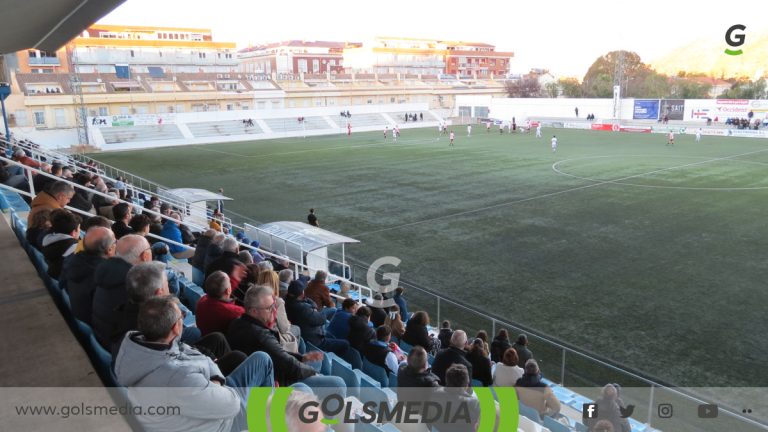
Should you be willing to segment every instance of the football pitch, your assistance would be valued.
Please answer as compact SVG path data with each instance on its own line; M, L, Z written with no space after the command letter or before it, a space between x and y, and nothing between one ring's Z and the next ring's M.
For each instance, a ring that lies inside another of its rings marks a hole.
M362 241L346 248L349 255L365 263L386 255L400 258L401 278L556 338L673 384L684 386L768 386L768 356L766 308L768 304L768 232L768 140L708 137L695 144L693 136L679 135L673 147L666 146L666 135L544 129L543 139L530 134L504 134L476 125L468 138L465 126L454 126L457 146L449 148L446 135L437 140L437 129L403 130L396 144L378 132L168 148L93 155L101 161L171 187L225 188L225 195L236 199L225 207L263 222L286 220L305 221L308 208L315 207L321 226ZM557 153L550 150L551 135L559 137ZM451 318L450 310L443 309L442 318ZM537 355L536 341L530 347Z

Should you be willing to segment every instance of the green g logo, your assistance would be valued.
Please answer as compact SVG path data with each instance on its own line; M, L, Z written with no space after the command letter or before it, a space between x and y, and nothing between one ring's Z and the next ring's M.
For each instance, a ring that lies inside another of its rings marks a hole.
M725 36L725 41L730 47L737 48L741 46L745 43L746 35L742 33L735 33L737 30L743 32L747 27L741 24L737 24L732 26L726 31ZM726 54L734 56L743 54L743 50L739 49L735 50L727 49L725 51Z

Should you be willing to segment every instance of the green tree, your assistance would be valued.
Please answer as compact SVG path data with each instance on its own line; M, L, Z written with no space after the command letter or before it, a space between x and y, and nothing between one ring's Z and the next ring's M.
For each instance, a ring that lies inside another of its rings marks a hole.
M563 78L558 81L559 86L562 92L562 95L569 98L578 98L582 97L583 93L582 86L576 78Z
M557 82L549 82L544 85L544 91L547 97L552 98L556 98L559 96L560 92L560 88Z
M673 81L670 90L670 96L686 99L705 99L710 97L709 94L711 90L712 86L710 85L700 83L690 80L678 78Z
M525 78L515 81L507 81L505 85L508 96L512 98L535 98L541 96L541 87L537 79L533 78Z
M717 98L730 99L761 99L768 98L767 86L765 78L761 78L760 80L753 82L749 80L739 80L733 83L731 88Z

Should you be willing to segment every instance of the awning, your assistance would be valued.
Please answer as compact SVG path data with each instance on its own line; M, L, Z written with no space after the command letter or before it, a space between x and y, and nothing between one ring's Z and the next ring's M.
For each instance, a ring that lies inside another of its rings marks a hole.
M150 66L149 65L148 70L150 77L157 78L161 78L165 77L165 74L163 68L154 66Z
M0 31L0 54L4 54L32 48L48 51L55 51L72 39L98 20L126 1L124 0L4 0L2 6L4 19Z
M259 229L278 238L284 239L301 246L303 250L307 252L332 245L348 243L359 243L359 241L330 231L301 222L285 221L264 224L257 227Z
M168 189L166 192L174 195L190 203L224 200L231 200L233 199L204 189L188 188L179 188L175 189Z

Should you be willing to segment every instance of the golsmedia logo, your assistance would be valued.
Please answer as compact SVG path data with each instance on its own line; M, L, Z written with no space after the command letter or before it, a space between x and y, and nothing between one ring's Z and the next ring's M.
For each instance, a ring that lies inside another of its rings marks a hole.
M337 395L329 395L320 401L312 400L302 403L298 408L296 415L298 423L306 425L321 423L325 425L366 423L387 423L418 424L447 423L457 425L466 424L469 431L474 424L469 402L439 402L427 400L417 400L399 401L392 404L386 401L368 401L356 406L352 402ZM248 399L247 412L248 430L252 432L297 432L289 428L285 413L292 413L287 404L294 388L290 387L275 388L252 388ZM474 388L480 410L477 432L516 432L518 425L519 408L515 388L495 387L496 400L490 388ZM498 400L498 416L496 402Z
M741 24L736 24L727 29L725 34L725 38L726 44L733 48L738 48L742 46L745 42L747 36L743 33L746 29L746 26ZM739 49L733 50L729 49L725 49L725 53L732 56L735 56L743 54L743 50Z

